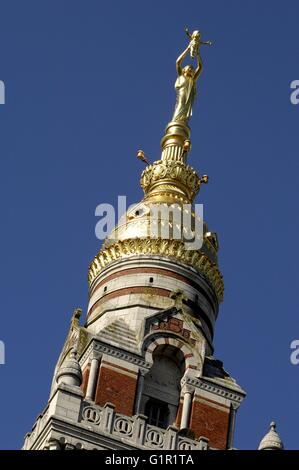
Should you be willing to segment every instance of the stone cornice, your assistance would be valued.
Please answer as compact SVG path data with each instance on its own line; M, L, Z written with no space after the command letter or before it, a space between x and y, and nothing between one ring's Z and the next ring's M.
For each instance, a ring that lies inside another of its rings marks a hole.
M236 410L236 404L240 405L246 394L240 388L240 392L236 391L233 384L234 389L232 389L228 382L227 386L222 386L208 380L208 378L200 378L186 377L186 383L195 386L195 387L220 396L236 403L234 407Z
M102 354L106 354L117 358L133 364L147 369L150 367L150 364L146 362L143 358L135 354L128 351L123 350L115 346L110 345L106 343L101 342L95 338L93 338L84 353L81 357L79 362L82 366L86 360L94 353Z

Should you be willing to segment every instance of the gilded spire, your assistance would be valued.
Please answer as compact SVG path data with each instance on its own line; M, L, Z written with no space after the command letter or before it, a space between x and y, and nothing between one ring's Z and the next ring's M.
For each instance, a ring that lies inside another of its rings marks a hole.
M189 44L177 59L176 64L177 78L175 83L176 95L176 102L173 116L171 122L168 123L165 133L161 141L162 152L161 160L155 162L147 167L142 174L141 179L141 185L145 194L145 200L149 202L186 203L192 203L200 188L201 183L207 183L208 179L206 175L200 178L194 169L186 164L187 156L191 149L190 130L188 123L189 119L192 114L192 109L196 94L197 81L202 71L202 60L200 54L200 45L205 44L211 44L210 41L206 42L201 41L201 35L199 31L195 31L191 34L186 28L186 32L189 38ZM196 68L189 64L183 67L183 62L189 52L196 61Z
M201 217L195 212L193 203L202 183L208 183L207 175L200 177L194 169L186 163L188 154L191 148L189 121L196 94L196 83L202 71L202 62L199 51L201 44L211 44L202 42L200 33L196 31L191 34L188 31L189 43L185 50L180 54L176 62L177 77L175 87L177 95L175 107L172 119L168 124L164 135L161 141L162 152L161 159L150 163L148 158L142 150L138 151L137 158L147 165L142 173L140 183L144 193L144 198L124 215L106 239L101 250L90 265L89 274L89 282L91 286L100 272L113 262L131 256L141 255L170 257L182 263L187 264L206 277L209 283L214 289L219 302L222 302L224 288L221 274L218 269L217 260L218 243L216 234L208 230ZM195 69L192 65L182 66L184 61L188 54L196 61ZM194 242L191 248L189 243L190 239ZM197 231L199 225L204 228Z

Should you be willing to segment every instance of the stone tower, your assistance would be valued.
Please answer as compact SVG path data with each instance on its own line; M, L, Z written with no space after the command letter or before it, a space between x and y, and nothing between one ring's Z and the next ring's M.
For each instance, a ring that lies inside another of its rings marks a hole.
M81 309L75 310L67 337L56 367L48 404L25 439L24 449L190 449L232 449L236 412L246 394L214 356L213 337L219 306L223 298L223 282L217 260L218 243L216 233L209 230L195 209L194 200L202 183L208 182L206 176L201 177L186 162L191 146L188 122L195 93L195 75L201 72L201 62L198 57L198 69L181 68L180 63L190 48L190 44L177 61L178 80L176 84L177 100L174 118L167 126L161 142L162 151L160 159L149 165L141 150L138 155L147 164L141 176L141 186L144 192L143 200L128 210L108 237L89 267L89 302L84 327L80 323Z

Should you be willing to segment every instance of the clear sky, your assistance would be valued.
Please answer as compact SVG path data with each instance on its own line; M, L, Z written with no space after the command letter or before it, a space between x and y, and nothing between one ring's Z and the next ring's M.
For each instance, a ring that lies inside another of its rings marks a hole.
M67 333L73 307L87 308L87 266L101 246L94 233L96 205L103 202L116 204L118 195L127 195L130 204L143 196L138 182L143 166L135 157L137 149L142 148L152 161L160 158L159 142L174 107L175 59L187 44L183 28L202 29L204 39L213 41L213 46L203 48L204 71L198 86L198 95L191 124L193 146L189 161L199 172L210 176L209 184L203 187L197 200L204 203L204 214L211 230L217 231L220 242L219 263L225 279L225 297L216 326L215 355L249 394L238 412L235 446L242 449L256 448L274 418L287 448L298 449L299 367L290 364L290 341L299 338L298 311L298 263L297 232L299 225L298 200L299 169L298 158L298 133L299 107L290 103L290 81L298 79L299 31L298 27L299 3L295 1L174 0L154 1L117 0L113 2L73 0L0 0L0 78L6 85L6 105L0 105L1 302L0 337L6 348L6 364L0 366L0 448L20 448L24 436L47 401L54 366Z

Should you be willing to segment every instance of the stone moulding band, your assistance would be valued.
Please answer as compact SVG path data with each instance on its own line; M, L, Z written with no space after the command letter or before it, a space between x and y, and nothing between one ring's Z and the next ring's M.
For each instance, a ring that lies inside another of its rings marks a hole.
M246 394L242 389L239 393L231 390L228 384L227 388L212 383L208 383L203 380L199 378L187 378L186 383L187 383L196 387L197 388L205 390L221 396L235 402L235 407L239 405L242 401Z
M100 354L105 354L113 356L119 359L124 360L140 367L147 369L151 368L151 363L147 363L142 357L130 352L125 351L115 346L97 341L98 340L92 340L86 349L84 353L80 359L80 364L82 368L85 362L89 360L90 355L94 352Z
M183 242L179 240L138 238L119 241L103 248L96 256L90 265L88 274L89 286L102 270L112 262L128 257L136 255L143 255L162 256L175 259L175 260L193 267L197 272L203 276L212 287L216 294L219 303L223 301L224 287L223 278L216 264L211 261L205 254L198 250L190 250L186 249Z

